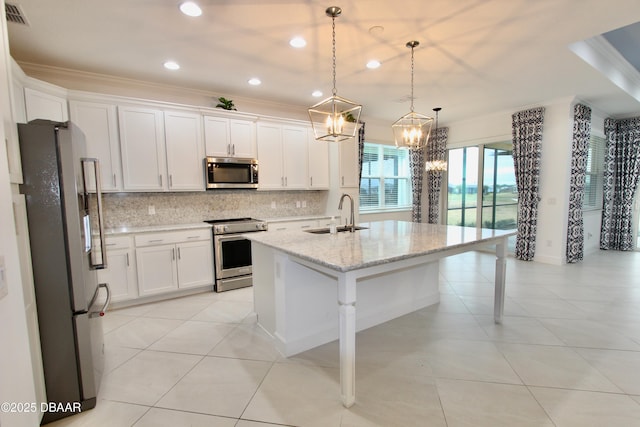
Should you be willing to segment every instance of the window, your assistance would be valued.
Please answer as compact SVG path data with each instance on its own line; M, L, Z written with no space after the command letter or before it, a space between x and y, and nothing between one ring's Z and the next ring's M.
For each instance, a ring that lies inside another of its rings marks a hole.
M411 184L408 151L399 149L395 147L381 144L365 143L363 157L361 182L359 199L361 211L393 209L405 209L411 207Z
M605 149L605 139L601 137L591 135L589 144L586 169L583 205L583 210L596 210L602 208L603 198L603 176Z
M448 155L448 183L447 206L447 224L471 227L475 227L477 219L478 189L478 171L479 151L478 147L466 147L458 149L450 149Z

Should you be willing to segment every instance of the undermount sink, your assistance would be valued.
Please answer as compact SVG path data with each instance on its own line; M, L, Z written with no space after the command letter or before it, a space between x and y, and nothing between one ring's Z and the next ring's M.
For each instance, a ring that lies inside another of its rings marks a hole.
M306 232L314 234L328 234L330 233L330 229L331 228L327 227L326 228L322 228L305 230ZM338 232L347 232L351 231L351 227L349 226L340 226L336 228L337 233ZM359 226L355 226L354 231L365 229L369 228L367 227Z

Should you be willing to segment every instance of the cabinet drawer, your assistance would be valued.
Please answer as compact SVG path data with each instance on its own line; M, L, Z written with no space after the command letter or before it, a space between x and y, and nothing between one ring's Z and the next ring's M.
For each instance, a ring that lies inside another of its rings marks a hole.
M107 236L105 240L105 245L107 250L118 249L127 249L131 247L131 236Z
M211 237L211 229L195 229L193 230L188 230L167 232L139 234L135 236L135 243L136 247L169 244L192 241L209 240Z

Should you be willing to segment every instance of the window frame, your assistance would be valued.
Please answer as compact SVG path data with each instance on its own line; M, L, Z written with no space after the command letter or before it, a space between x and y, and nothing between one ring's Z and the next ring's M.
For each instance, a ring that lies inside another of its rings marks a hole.
M606 140L604 135L592 134L590 136L587 161L583 191L582 212L589 212L602 210L603 204L603 199L604 165L606 153ZM587 204L587 194L594 194L594 202ZM590 178L595 177L595 181ZM595 158L593 158L595 150Z

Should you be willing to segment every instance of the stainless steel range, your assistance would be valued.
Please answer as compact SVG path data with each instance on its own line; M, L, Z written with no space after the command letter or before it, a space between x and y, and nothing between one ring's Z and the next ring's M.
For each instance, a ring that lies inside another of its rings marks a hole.
M251 232L267 231L268 227L266 222L251 218L236 218L234 219L212 220L206 222L212 225L215 272L215 291L220 292L245 287L252 286L252 271L251 242L240 234Z

